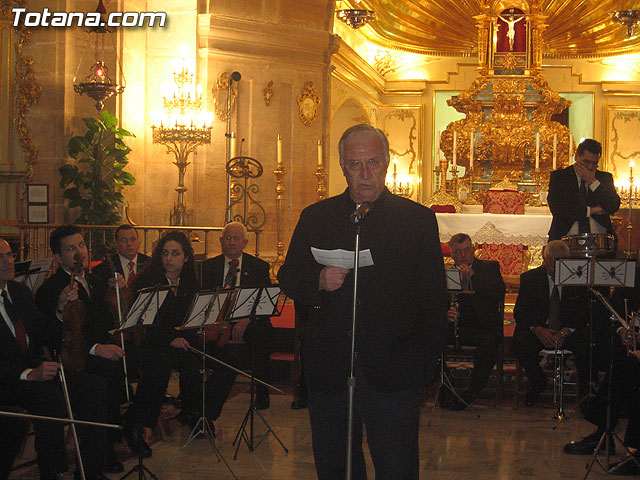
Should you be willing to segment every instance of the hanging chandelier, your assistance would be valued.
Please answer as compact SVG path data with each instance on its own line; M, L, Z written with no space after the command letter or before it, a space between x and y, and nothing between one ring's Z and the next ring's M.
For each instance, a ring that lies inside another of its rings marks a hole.
M619 10L611 13L613 21L627 27L627 36L631 37L633 34L633 30L636 25L640 22L640 10Z
M344 8L342 9L336 10L336 17L352 28L357 29L375 20L377 16L373 10L354 8ZM360 0L355 0L356 5L360 4Z
M89 74L85 77L83 82L76 83L80 67L86 50L83 50L73 79L74 91L80 95L85 94L96 101L96 109L101 112L104 107L104 101L116 94L120 94L124 91L126 83L122 69L116 53L116 62L120 67L120 71L122 79L122 85L113 82L108 73L108 68L104 60L104 47L105 35L110 35L116 30L108 27L101 26L92 28L88 32L89 37L95 35L94 50L94 62L89 69ZM103 0L99 0L96 12L101 15L101 24L106 25L107 23L104 17L107 13L102 1ZM114 50L116 52L115 43L112 38Z

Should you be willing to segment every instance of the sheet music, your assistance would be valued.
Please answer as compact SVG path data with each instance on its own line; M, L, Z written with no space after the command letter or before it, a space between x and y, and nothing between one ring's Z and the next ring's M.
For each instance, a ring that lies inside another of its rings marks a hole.
M584 286L590 284L591 263L589 259L556 259L555 274L554 281L556 285L580 285Z
M214 292L199 292L194 297L190 311L188 316L181 328L195 328L200 327L205 323L208 304L210 304L215 294Z
M125 321L118 330L123 330L135 327L142 320L141 324L144 326L152 325L160 307L161 307L165 300L168 293L168 289L163 290L146 292L141 292L134 302ZM154 301L149 301L151 296L155 294L157 299Z
M447 288L447 290L462 290L462 280L460 270L452 268L450 269L445 269Z
M257 305L255 314L263 316L270 316L274 314L277 308L277 302L281 292L280 286L272 286L263 288L262 292Z
M235 320L243 318L249 317L253 309L253 305L255 301L255 298L259 292L259 288L243 288L239 290L236 300L234 310L232 314L231 319Z
M595 259L593 274L593 285L601 285L633 287L635 282L635 261L631 261L622 259L602 259L604 260Z
M355 261L355 252L342 249L327 250L311 247L311 251L315 259L319 264L327 266L335 266L353 270ZM360 250L359 261L359 266L362 267L372 266L374 263L370 249Z

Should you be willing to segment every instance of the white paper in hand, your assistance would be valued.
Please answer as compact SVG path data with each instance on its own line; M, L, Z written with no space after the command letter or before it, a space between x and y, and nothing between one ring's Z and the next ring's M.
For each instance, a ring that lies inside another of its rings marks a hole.
M355 252L342 249L327 250L311 247L311 251L316 261L322 265L340 267L348 269L354 269ZM370 249L360 250L359 261L359 267L365 267L375 265L371 254Z

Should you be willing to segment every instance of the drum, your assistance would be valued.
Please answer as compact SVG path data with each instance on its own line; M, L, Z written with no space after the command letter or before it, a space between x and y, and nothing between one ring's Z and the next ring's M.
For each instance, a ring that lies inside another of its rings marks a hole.
M594 233L587 233L583 234L571 235L561 237L563 241L568 244L572 257L595 257L613 252L615 247L614 236L610 234Z

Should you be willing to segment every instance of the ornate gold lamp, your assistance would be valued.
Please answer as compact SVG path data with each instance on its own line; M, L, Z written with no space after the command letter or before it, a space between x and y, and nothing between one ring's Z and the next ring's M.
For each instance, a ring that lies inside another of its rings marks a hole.
M618 10L611 13L614 22L618 23L627 27L627 36L631 37L633 34L633 30L636 25L640 22L640 10Z
M189 73L188 68L182 67L181 71L172 73L175 86L172 97L163 96L163 113L154 114L152 129L153 133L153 142L167 147L167 153L173 153L175 157L175 163L179 172L177 191L178 197L170 216L170 224L180 226L186 225L186 207L184 201L184 193L187 189L184 184L184 178L187 166L189 165L188 158L191 153L195 152L198 146L210 143L213 114L202 110L202 103L200 93L200 88L194 88L193 74Z
M344 8L342 9L336 10L336 17L352 28L357 29L375 20L376 18L375 11L361 8ZM360 3L360 0L355 0L354 3L357 7Z
M116 53L116 63L119 65L122 78L122 84L114 83L108 73L108 68L104 60L104 44L106 35L110 35L116 32L114 28L101 26L93 28L88 32L89 36L94 35L94 62L83 82L76 83L79 70L81 66L85 51L82 52L73 80L74 87L74 91L80 95L85 94L96 101L95 107L100 112L104 107L104 101L114 95L120 94L124 91L126 83L120 62ZM103 20L101 24L106 25L106 21L104 17L106 10L101 0L99 0L96 12L100 14ZM115 44L112 39L114 50L116 52Z

